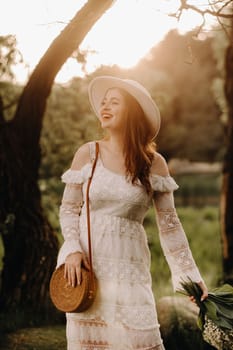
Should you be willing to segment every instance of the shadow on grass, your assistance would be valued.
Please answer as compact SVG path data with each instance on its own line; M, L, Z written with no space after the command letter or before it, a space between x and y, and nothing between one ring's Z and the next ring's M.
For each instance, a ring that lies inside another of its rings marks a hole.
M27 328L23 329L10 333L8 333L1 337L0 349L3 350L66 350L66 346L65 325L59 326L53 326L49 327L49 326L38 328Z

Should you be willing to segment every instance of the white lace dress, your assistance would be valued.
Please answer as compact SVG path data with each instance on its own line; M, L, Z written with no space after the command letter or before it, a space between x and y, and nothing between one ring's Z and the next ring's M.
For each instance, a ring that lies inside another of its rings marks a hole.
M96 299L92 307L83 313L67 313L67 350L165 350L160 334L154 298L151 287L150 262L150 254L145 231L142 225L144 217L152 201L140 184L133 185L127 181L125 177L112 172L104 167L99 156L90 191L91 225L94 270L98 280L98 291ZM175 182L170 176L162 177L152 173L150 179L154 192L154 201L156 208L157 223L159 228L162 247L170 267L175 288L177 288L180 279L188 276L196 282L200 281L201 277L193 259L184 233L175 211L172 192L178 187ZM87 252L87 239L86 208L80 196L80 190L84 200L87 182L91 172L92 164L88 163L79 171L70 169L63 174L62 179L66 184L63 200L60 211L60 217L62 232L65 240L58 257L58 266L65 261L67 255L76 251L82 251ZM93 159L93 143L90 143L91 155Z

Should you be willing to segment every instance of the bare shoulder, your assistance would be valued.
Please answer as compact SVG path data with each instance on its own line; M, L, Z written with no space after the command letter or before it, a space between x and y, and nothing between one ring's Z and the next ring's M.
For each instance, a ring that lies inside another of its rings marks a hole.
M79 170L85 165L90 162L90 151L89 146L90 148L90 143L85 143L77 150L75 154L71 165L71 169L75 170Z
M166 161L165 159L160 153L156 152L155 153L151 168L151 174L154 174L162 176L168 176L169 174L168 166Z

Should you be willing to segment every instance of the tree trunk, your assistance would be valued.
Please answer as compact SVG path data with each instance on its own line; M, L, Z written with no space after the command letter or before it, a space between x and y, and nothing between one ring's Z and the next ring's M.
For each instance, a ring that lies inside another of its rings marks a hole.
M0 311L8 311L17 309L30 310L35 313L45 309L50 305L48 287L51 274L55 266L58 249L58 242L56 236L44 215L41 204L41 196L38 184L38 175L41 157L39 144L44 112L46 107L46 101L50 93L54 78L66 60L79 45L93 25L112 4L113 0L103 0L99 1L89 0L86 4L53 42L33 72L20 98L14 118L11 122L4 122L2 115L0 119L0 226L4 248L4 268L3 266L0 300Z
M224 281L233 284L233 18L231 24L231 35L229 43L229 47L227 49L225 63L225 94L227 102L228 108L228 121L226 131L226 153L224 158L223 169L223 177L221 197L221 228L223 251L223 275Z

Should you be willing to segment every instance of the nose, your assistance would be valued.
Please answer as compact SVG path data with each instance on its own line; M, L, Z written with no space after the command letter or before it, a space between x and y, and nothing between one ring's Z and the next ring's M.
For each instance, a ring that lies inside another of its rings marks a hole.
M100 110L103 111L108 111L110 108L110 102L104 102L101 106Z

